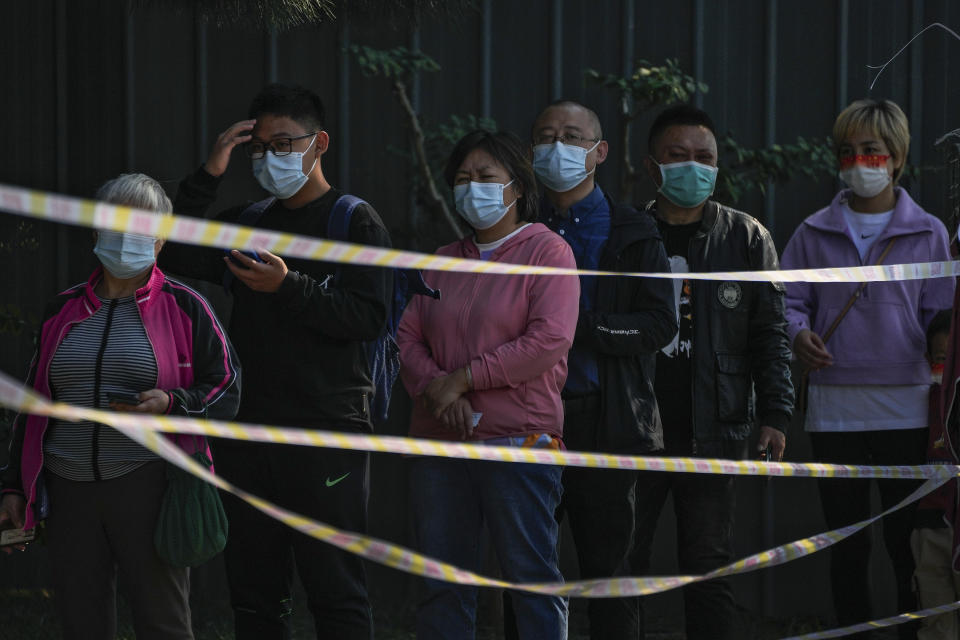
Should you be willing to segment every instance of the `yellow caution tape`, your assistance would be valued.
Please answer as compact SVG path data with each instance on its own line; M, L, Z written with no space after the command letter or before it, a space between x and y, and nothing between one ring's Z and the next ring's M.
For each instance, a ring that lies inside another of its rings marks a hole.
M801 282L857 282L909 280L960 276L960 261L951 261L892 265L768 271L731 271L704 273L657 273L580 270L455 258L341 242L247 227L184 216L161 216L154 212L0 184L0 210L29 217L74 225L154 236L183 243L214 247L265 250L285 256L344 263L427 270L503 274L582 275L646 277L670 279Z
M955 602L904 614L829 630L788 637L783 640L818 640L846 636L854 633L892 626L960 609L960 601Z
M6 375L0 374L0 404L29 413L71 420L91 420L112 426L168 461L239 497L264 513L305 534L389 567L421 576L467 585L508 588L542 594L579 597L620 597L653 594L696 582L782 564L826 548L888 514L914 501L960 473L960 468L952 466L856 468L839 465L792 465L781 463L746 463L754 468L722 460L688 460L689 464L676 465L677 470L710 473L763 475L761 467L796 467L797 475L837 477L857 469L855 477L882 477L927 478L923 485L899 504L874 517L839 529L796 541L753 555L701 576L633 577L587 580L564 583L513 583L480 575L422 555L412 550L367 536L341 530L292 512L246 492L200 466L162 434L159 430L247 437L261 441L312 444L312 437L331 435L320 432L303 432L311 437L296 439L289 430L272 427L261 427L89 409L51 402L18 384ZM630 466L619 466L626 457L476 445L445 445L408 439L390 438L391 443L403 440L416 446L424 446L425 454L480 459L554 464L558 462L580 466L601 466L589 463L603 459L605 468L645 468L662 471L667 463L685 462L673 459L632 457ZM355 448L378 451L398 451L370 445L384 437L362 436L368 446ZM513 456L522 453L559 454L549 460ZM350 449L350 439L331 446ZM224 428L207 430L212 424Z
M941 478L942 472L933 466L863 466L809 463L793 463L716 459L636 456L521 447L498 446L401 437L247 424L162 415L134 414L84 408L50 401L27 389L8 375L0 372L0 405L29 413L76 421L87 420L107 424L122 430L143 430L200 435L251 441L300 445L410 455L448 457L465 459L597 468L737 475L800 477L912 479Z

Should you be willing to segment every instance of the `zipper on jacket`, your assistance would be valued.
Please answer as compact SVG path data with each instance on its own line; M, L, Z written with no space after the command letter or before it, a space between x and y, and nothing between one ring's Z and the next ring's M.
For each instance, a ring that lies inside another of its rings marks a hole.
M115 299L110 301L106 323L103 334L99 351L97 355L95 366L94 392L93 405L95 409L101 408L100 401L100 397L103 357L106 349L113 316L118 301ZM91 461L94 478L97 481L102 480L98 464L99 442L100 431L103 426L99 423L94 423L92 439Z

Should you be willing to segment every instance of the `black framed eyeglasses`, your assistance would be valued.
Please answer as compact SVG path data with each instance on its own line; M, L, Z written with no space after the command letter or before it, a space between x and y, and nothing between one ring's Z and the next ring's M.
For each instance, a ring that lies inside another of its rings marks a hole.
M535 136L533 141L535 145L553 144L556 141L566 144L581 146L586 142L598 142L601 138L589 138L572 133L555 134L549 133L545 133Z
M263 158L268 150L276 156L280 157L288 155L293 151L293 147L292 143L297 140L311 137L319 133L319 130L301 136L285 138L279 138L272 140L268 143L253 141L249 142L244 145L244 149L247 155L252 159L259 159Z

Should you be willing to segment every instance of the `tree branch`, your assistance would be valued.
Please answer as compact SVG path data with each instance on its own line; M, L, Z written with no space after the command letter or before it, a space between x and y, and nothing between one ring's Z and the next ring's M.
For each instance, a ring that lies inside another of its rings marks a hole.
M457 219L453 215L437 189L430 167L425 150L425 137L417 116L409 100L405 83L397 78L393 83L393 90L407 117L413 137L415 156L422 183L420 189L425 206L447 222L458 239L464 237Z

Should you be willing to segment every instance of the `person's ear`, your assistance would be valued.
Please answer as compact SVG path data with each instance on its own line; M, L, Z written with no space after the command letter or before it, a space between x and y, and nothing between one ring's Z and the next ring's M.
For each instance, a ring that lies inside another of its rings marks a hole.
M899 171L903 169L905 162L904 158L898 159L897 156L891 153L890 160L892 164L892 175L897 175Z
M646 172L655 185L659 188L662 184L662 176L659 167L652 157L648 155L644 159L643 161Z
M515 178L512 184L510 185L514 192L514 198L518 199L523 197L523 188Z
M596 150L596 164L598 165L603 163L607 157L609 152L609 148L608 144L606 140L601 140L598 144Z
M330 139L329 134L325 131L320 130L317 134L315 144L315 148L319 156L327 151L329 147Z

